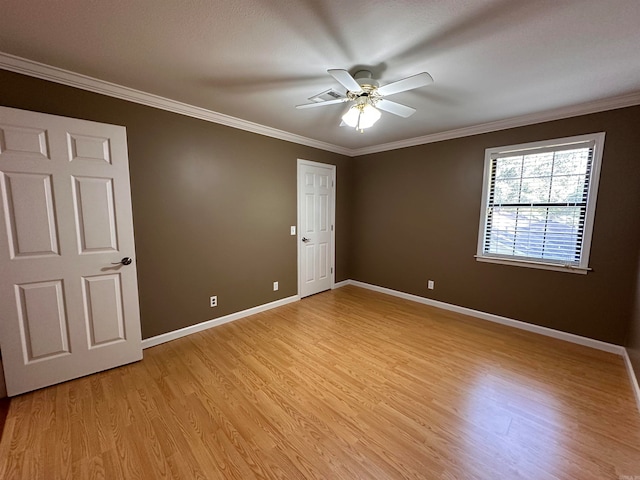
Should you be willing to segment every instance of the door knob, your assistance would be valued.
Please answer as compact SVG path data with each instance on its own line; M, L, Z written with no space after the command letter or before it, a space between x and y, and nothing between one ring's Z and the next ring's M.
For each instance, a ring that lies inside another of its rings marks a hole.
M305 237L303 237L302 240L303 242L307 242L311 240Z
M129 265L132 263L132 259L129 257L125 257L119 262L112 262L113 265Z

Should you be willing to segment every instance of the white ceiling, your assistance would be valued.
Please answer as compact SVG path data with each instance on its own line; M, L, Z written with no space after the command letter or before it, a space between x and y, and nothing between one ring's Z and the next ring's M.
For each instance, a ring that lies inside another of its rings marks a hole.
M640 0L252 0L63 0L3 0L0 12L0 51L324 142L348 149L358 149L503 120L640 92ZM297 111L294 106L329 88L345 91L325 70L338 67L353 72L366 66L384 84L427 70L436 83L418 90L397 94L391 99L417 108L417 113L405 120L384 112L381 120L363 134L339 125L345 104Z

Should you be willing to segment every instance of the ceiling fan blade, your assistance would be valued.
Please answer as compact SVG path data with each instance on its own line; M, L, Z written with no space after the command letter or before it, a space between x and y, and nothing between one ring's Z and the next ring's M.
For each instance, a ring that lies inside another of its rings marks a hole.
M377 91L380 95L385 96L398 93L428 85L434 81L432 76L425 72L420 73L386 85L378 88Z
M296 108L299 109L303 109L323 106L347 102L350 99L346 98L339 98L341 99L330 100L321 102L317 102L306 104L297 105Z
M354 93L357 93L362 91L361 87L348 71L341 69L331 69L327 71L336 80L348 90Z
M395 102L384 99L380 99L376 104L376 108L377 108L401 117L406 118L410 116L416 112L414 108Z

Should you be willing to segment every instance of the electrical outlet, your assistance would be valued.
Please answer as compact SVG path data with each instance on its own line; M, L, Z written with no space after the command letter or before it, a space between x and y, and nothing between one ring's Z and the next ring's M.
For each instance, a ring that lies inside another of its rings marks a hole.
M429 289L433 290L434 288L434 281L432 280L428 280L428 289Z
M274 291L278 291L279 287L279 282L275 281L277 282L273 282L273 289Z
M212 308L217 306L217 296L211 296L210 299L210 307L212 307Z
M290 234L293 235L291 236L296 235L296 226L291 226L290 229Z

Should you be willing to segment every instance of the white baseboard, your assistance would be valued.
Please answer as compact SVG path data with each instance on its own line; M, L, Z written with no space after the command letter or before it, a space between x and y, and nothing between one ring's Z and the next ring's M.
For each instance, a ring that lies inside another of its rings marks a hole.
M624 347L617 345L577 335L500 316L489 313L430 299L354 280L348 280L339 284L352 285L390 295L412 301L478 318L551 337L569 342L586 346L618 355L624 355L625 351Z
M334 289L350 285L390 295L411 301L475 317L481 319L581 345L622 356L624 360L639 411L640 411L640 387L628 354L624 347L617 345L592 339L585 337L492 314L418 296L354 280L346 280L334 284ZM142 348L145 349L198 332L208 329L300 300L299 294L286 298L190 326L177 330L142 340Z
M193 325L174 331L148 338L142 340L142 348L145 349L201 331L208 329L246 317L252 315L288 304L300 300L298 295L288 297L231 314Z
M585 337L540 326L496 315L438 301L354 280L347 280L339 283L340 286L352 285L435 307L444 309L524 330L581 345L622 356L624 360L633 392L635 397L638 410L640 413L640 386L626 349L621 346L592 339Z
M635 397L637 406L640 412L640 386L638 382L638 379L635 374L634 369L629 357L628 353L625 348L623 356L627 370L628 374L630 378L632 389L634 392Z

